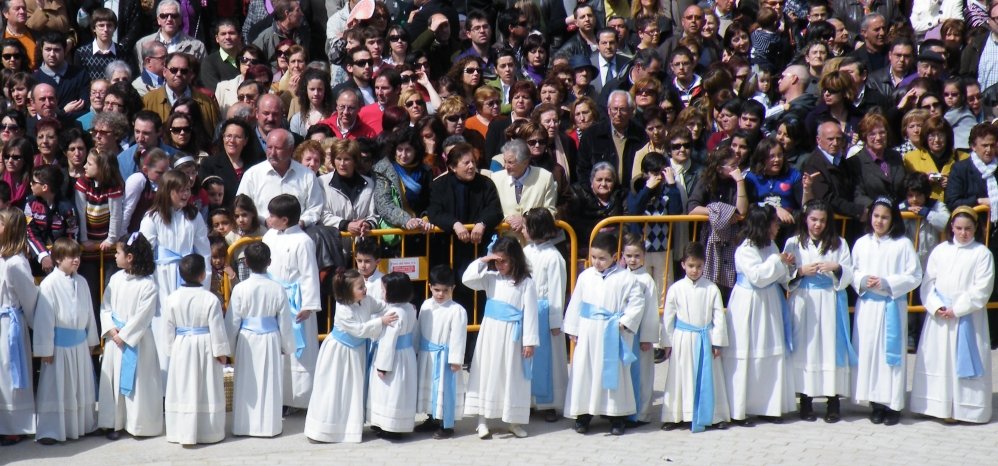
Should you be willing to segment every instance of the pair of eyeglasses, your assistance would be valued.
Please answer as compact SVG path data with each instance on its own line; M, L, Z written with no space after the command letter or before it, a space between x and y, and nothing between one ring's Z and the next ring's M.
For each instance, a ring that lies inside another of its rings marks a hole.
M18 161L22 161L23 159L22 155L18 154L4 154L2 158L5 161L9 160L17 162Z
M424 105L422 100L410 100L412 101L407 101L405 104L406 107L409 108L415 107Z
M353 66L358 66L362 68L365 68L369 67L373 65L373 60L369 59L360 59L362 60L357 60L353 62Z
M465 74L470 74L468 75L477 74L481 74L482 70L479 68L468 67L463 70Z
M186 68L170 67L166 68L173 74L186 75L190 72L190 69Z
M444 118L451 123L456 123L461 121L464 120L464 117L460 115L451 115Z
M193 129L189 126L187 126L181 127L175 126L170 128L170 132L173 134L189 133Z

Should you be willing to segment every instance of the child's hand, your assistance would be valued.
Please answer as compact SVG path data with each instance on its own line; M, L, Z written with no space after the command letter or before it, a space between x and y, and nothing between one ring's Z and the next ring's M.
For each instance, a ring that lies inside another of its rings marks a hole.
M666 183L671 185L676 183L675 172L671 167L665 167L662 172L664 179Z
M386 376L387 372L382 370L377 370L377 374L380 379L384 380L385 376Z
M561 330L557 328L554 328L550 330L551 335L554 336L558 336L561 334Z
M667 360L671 357L672 349L671 347L667 347L665 348L664 349L665 359Z
M954 312L946 307L941 307L936 311L936 315L944 319L951 319L956 317Z
M47 256L41 260L41 267L44 273L49 273L54 269L53 261L51 256Z
M817 272L836 272L840 270L841 266L839 263L831 261L825 261L816 263L818 269Z
M113 337L113 340L115 344L120 348L118 349L123 349L125 345L125 343L116 333Z
M99 246L100 251L105 251L114 249L116 247L115 243L106 240L102 242L101 242Z
M524 346L522 352L522 356L525 358L531 358L534 354L534 347L532 346Z
M224 268L224 272L226 276L228 276L230 280L235 278L236 274L232 267L230 265L226 265Z
M917 214L922 210L923 206L910 205L907 210L913 213Z
M54 356L50 356L46 357L41 357L40 359L43 363L48 364L52 364L54 361Z
M228 361L227 356L220 356L216 358L219 363L223 365L225 365L227 362Z
M660 185L663 181L663 177L661 173L648 173L647 178L645 185L648 189L654 189Z
M452 372L458 372L461 370L462 366L459 364L450 364L450 368Z
M873 276L869 276L871 277L867 277L866 283L866 287L870 289L880 289L881 285L881 281L879 277Z
M716 346L712 348L712 353L714 358L717 358L721 356L721 348Z
M806 264L802 266L799 270L799 274L802 276L811 276L815 275L818 271L818 263L809 263L811 264Z
M640 349L642 352L646 352L651 350L653 348L653 344L649 342L643 342L641 343L640 344Z
M296 316L296 322L302 322L309 318L309 316L311 312L310 310L301 310Z
M381 321L382 319L382 324L386 326L398 320L399 316L394 312L390 313L382 316Z

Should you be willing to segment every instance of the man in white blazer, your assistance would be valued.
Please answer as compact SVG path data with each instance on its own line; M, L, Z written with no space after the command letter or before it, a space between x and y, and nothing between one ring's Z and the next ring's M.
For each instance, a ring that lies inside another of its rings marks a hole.
M505 221L515 231L520 232L523 227L523 212L536 207L548 208L553 215L556 209L557 189L553 176L550 172L542 168L530 166L530 152L526 142L514 138L502 146L502 153L504 170L492 173L491 177L497 189Z

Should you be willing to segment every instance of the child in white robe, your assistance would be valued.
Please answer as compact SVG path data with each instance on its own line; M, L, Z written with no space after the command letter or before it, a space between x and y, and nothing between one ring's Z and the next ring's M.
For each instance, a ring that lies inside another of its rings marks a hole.
M391 439L402 438L399 434L412 432L415 424L417 389L417 367L415 343L419 338L416 311L409 301L412 297L412 284L407 274L399 272L393 272L383 276L382 280L387 312L397 314L400 319L384 328L375 343L372 364L369 373L368 388L369 420L372 427L381 437Z
M922 270L918 257L910 240L904 236L905 230L897 205L889 199L879 197L870 207L869 233L856 241L852 249L853 269L853 285L859 296L855 306L853 342L856 346L858 362L853 374L854 401L861 404L870 404L872 408L870 419L873 424L894 425L898 423L905 403L906 383L906 365L905 336L907 332L907 294L921 284Z
M234 380L232 410L232 434L238 436L274 437L283 431L282 409L283 399L283 354L294 353L294 338L292 334L290 310L286 293L281 285L266 275L271 259L269 247L262 242L249 244L243 251L244 263L252 273L233 288L225 318L227 330L230 340L230 348L234 348Z
M52 445L68 439L76 439L96 430L96 390L90 349L99 345L99 337L93 310L89 287L85 279L76 272L80 264L81 246L74 240L65 237L55 240L50 254L57 268L41 282L39 299L35 314L34 333L34 354L42 360L36 404L36 441L44 445Z
M524 249L538 295L539 329L540 343L535 352L531 384L534 408L543 412L545 421L554 422L560 419L555 409L563 409L568 377L566 339L561 330L564 314L567 275L565 259L553 244L559 233L554 218L547 208L533 208L524 213L524 237L529 243Z
M305 419L304 434L310 441L327 443L332 442L357 443L361 442L365 417L366 380L368 367L367 360L367 346L370 339L378 336L383 327L398 320L399 316L393 312L385 313L385 304L366 295L366 286L363 275L352 269L336 275L333 279L333 291L337 304L333 328L320 348L316 370L316 382Z
M930 255L921 287L922 300L928 313L916 357L910 403L911 412L940 418L950 423L958 422L988 423L992 415L992 370L986 306L994 283L994 262L992 254L986 246L975 240L982 229L976 212L970 207L963 206L955 209L947 228L949 241L941 243Z
M665 396L662 411L663 430L674 430L689 422L693 432L700 432L711 426L724 430L730 420L721 354L721 348L728 345L725 313L720 292L716 285L703 276L706 253L702 244L693 241L685 247L681 265L685 273L684 278L670 286L667 292L662 325L661 344L670 360L664 391Z
M101 326L105 340L101 369L98 399L98 427L107 430L107 439L118 440L121 428L133 436L159 436L163 429L163 388L159 360L150 325L158 306L158 290L152 276L156 270L151 245L140 232L120 239L116 250L115 261L120 270L110 277L101 306Z
M374 238L363 238L356 241L354 249L354 256L355 268L364 276L367 288L367 295L373 298L384 301L385 291L382 281L384 275L378 268L380 258L378 241Z
M301 205L293 195L284 194L274 197L268 205L270 216L267 221L271 228L263 237L263 241L271 250L271 264L268 270L272 278L283 286L288 296L296 350L284 357L283 403L288 409L285 414L291 414L308 406L312 391L319 347L316 312L321 309L318 269L314 242L299 226Z
M467 313L464 307L453 301L453 291L455 287L455 278L452 270L444 265L437 265L429 272L429 289L432 296L421 305L418 318L420 341L418 360L419 371L418 384L417 412L426 413L429 419L416 427L416 431L434 431L434 439L443 439L452 437L454 433L454 422L462 417L464 412L464 397L466 390L465 375L462 371L467 335Z
M0 370L0 447L18 443L24 435L33 434L35 427L34 417L35 407L32 375L33 371L29 331L29 327L33 322L38 293L25 253L27 249L26 219L24 213L19 209L11 207L0 208L0 224L3 228L0 232L0 267L0 366L6 370Z
M182 171L170 170L160 178L159 186L149 212L142 219L139 230L153 247L156 266L154 277L159 291L159 306L163 306L168 296L181 286L178 270L179 261L185 256L192 253L198 254L204 258L206 267L210 267L211 250L208 235L207 225L196 208L188 204L191 195L190 180ZM158 307L152 321L152 333L157 349L162 377L161 384L165 387L169 364L169 353L166 349L169 338L163 334L165 327L161 317L161 312ZM206 279L201 286L210 291L210 279Z
M179 269L184 284L169 296L163 307L164 334L167 338L167 350L171 351L169 376L166 388L165 405L166 435L167 441L187 446L203 443L217 443L225 438L226 400L224 390L223 367L231 353L222 315L221 303L211 291L203 289L201 285L207 274L203 259L199 254L189 254L180 261Z
M728 345L722 352L729 407L733 422L739 425L751 425L746 416L755 415L768 422L781 423L783 413L792 412L796 407L795 393L787 357L792 351L792 321L786 304L783 286L787 282L794 257L779 252L774 241L779 232L780 224L773 206L750 207L746 220L745 239L734 253L737 279L729 300Z
M793 331L794 351L791 356L792 371L796 391L801 393L799 415L802 420L814 422L817 418L813 409L813 397L827 397L826 422L833 423L841 419L839 396L851 396L850 366L856 366L857 356L851 342L846 290L852 281L852 262L847 242L836 234L836 229L831 225L832 212L822 200L812 200L805 206L797 235L788 239L783 252L793 255L796 273L789 286L790 294L789 303L794 324Z
M523 426L528 423L531 399L531 365L535 348L539 344L538 325L537 295L522 248L515 238L502 237L495 242L489 254L472 262L465 271L462 278L464 285L473 290L484 290L488 298L473 357L465 403L465 414L478 417L477 435L483 440L492 436L486 419L499 418L508 424L508 431L519 439L528 435Z
M660 340L660 318L658 305L660 293L653 278L645 267L645 241L640 235L626 234L624 238L622 256L627 269L632 273L642 289L643 303L644 309L638 333L632 350L638 359L636 363L631 365L630 371L634 386L637 413L628 419L631 426L638 426L650 423L654 383L654 344Z
M612 435L622 435L626 432L626 417L636 414L636 401L629 367L638 360L633 353L633 342L640 327L645 305L642 288L632 273L616 265L618 241L615 235L601 232L592 239L589 251L591 266L579 276L565 315L564 330L576 344L573 355L566 398L565 417L576 418L574 430L581 434L587 433L593 416L597 415L610 417ZM608 359L615 367L604 367Z

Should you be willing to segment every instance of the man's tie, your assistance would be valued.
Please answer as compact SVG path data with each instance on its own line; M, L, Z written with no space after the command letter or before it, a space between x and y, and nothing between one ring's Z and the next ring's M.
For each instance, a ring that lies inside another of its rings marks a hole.
M515 190L515 194L516 202L520 203L522 195L523 188L523 184L518 181L514 183Z

